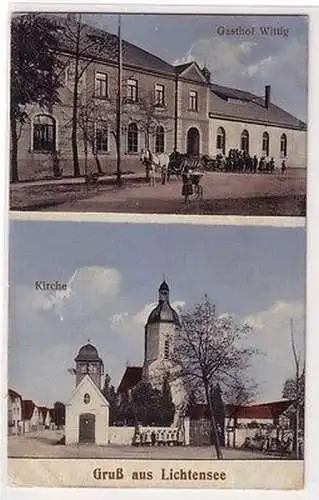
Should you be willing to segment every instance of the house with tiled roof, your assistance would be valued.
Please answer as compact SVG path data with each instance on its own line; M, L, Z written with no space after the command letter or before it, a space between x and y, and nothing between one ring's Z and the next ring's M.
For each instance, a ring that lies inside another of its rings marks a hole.
M143 147L148 147L155 153L176 151L213 157L220 153L227 154L230 149L242 149L252 155L273 157L278 166L284 158L288 167L306 167L306 124L276 105L271 96L271 85L266 85L263 97L246 91L223 86L214 81L214 76L206 67L200 68L195 61L174 65L124 39L123 44L121 153L124 171L134 171L143 169L138 157ZM116 169L116 151L115 128L119 41L117 35L82 23L81 28L81 38L82 56L79 62L82 75L79 84L79 114L87 116L87 109L91 110L86 124L79 124L77 132L77 143L81 175L99 168L106 173L113 173ZM61 74L60 103L45 111L36 106L29 106L27 110L29 118L22 127L18 147L20 180L46 176L50 177L57 168L61 175L72 175L71 125L75 60L74 34L78 26L72 17L51 16L59 26L59 53L64 68ZM274 87L277 82L270 82Z
M293 405L293 401L286 399L280 399L282 400L272 401L261 403L256 403L242 406L226 405L226 417L232 425L246 425L255 422L258 424L265 424L278 425L280 417Z
M45 429L49 429L51 426L52 421L50 409L45 406L39 406L39 422L41 426Z
M22 398L20 394L12 389L8 389L8 400L7 404L8 416L8 435L15 435L19 434L23 432L22 419Z
M37 405L31 400L22 400L22 418L23 422L24 432L29 432L38 430L40 426L41 422L41 418L40 411Z

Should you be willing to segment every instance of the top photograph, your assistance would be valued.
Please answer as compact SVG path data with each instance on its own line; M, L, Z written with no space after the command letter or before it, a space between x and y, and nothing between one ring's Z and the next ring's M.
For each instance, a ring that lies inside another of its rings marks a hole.
M306 216L308 40L308 17L299 15L227 15L141 14L14 12L10 20L10 211L175 214L179 215Z

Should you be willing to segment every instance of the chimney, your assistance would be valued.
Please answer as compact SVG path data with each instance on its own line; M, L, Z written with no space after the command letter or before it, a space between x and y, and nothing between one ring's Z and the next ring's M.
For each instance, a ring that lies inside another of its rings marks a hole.
M207 67L205 66L201 69L202 73L209 84L211 81L211 73Z
M271 99L271 87L270 85L266 85L265 88L265 105L266 109L268 109L270 105Z

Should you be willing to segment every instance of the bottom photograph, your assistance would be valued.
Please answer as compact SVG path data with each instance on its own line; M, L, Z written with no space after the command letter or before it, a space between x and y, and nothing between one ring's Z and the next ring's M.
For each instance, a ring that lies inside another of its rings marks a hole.
M11 486L164 487L268 488L295 489L303 487L305 379L305 227L222 226L183 224L134 224L109 222L29 221L11 220L10 225L10 280L8 352L8 482Z

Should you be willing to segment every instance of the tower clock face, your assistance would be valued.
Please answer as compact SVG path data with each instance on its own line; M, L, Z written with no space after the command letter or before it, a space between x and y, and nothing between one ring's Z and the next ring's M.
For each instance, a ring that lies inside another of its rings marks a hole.
M87 372L87 368L86 365L82 365L81 368L81 373L86 373Z
M89 374L90 373L95 373L97 372L97 368L95 364L91 363L90 363L88 367Z

